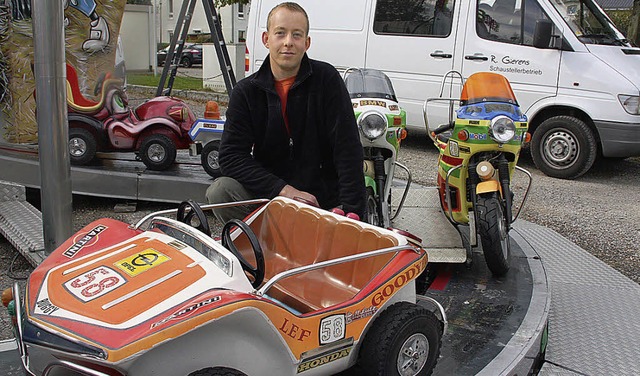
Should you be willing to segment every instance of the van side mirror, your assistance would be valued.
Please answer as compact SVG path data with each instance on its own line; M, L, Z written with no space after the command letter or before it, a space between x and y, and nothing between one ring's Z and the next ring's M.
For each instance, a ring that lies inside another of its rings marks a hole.
M550 20L541 19L536 21L536 23L533 38L533 46L537 48L549 48L552 36L553 24Z

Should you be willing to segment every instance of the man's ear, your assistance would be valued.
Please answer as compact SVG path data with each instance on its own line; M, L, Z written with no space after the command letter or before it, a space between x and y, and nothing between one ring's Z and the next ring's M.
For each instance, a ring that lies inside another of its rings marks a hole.
M305 51L307 51L310 47L311 43L311 39L308 35L305 43Z
M268 43L268 32L264 31L262 34L262 42L264 46L268 49L269 48Z

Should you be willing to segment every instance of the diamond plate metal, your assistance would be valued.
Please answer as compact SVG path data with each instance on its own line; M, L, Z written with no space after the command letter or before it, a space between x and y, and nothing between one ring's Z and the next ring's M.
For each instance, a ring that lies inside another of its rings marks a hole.
M0 181L0 202L9 201L26 201L26 192L25 187L20 185L9 182L4 181Z
M554 366L546 366L541 370L540 375L574 374L605 375L637 375L640 368L640 347L637 342L640 337L640 322L637 317L640 306L640 286L557 233L555 231L519 220L514 226L517 232L523 236L540 255L547 273L551 294L551 308L549 316L549 339L546 357Z
M411 188L405 201L405 203L398 216L394 221L392 225L396 228L404 230L416 235L422 239L422 244L429 249L438 249L443 248L447 249L458 248L464 249L460 235L454 226L449 222L441 208L437 189L433 188ZM403 190L393 190L392 192L392 197L393 207L397 207Z

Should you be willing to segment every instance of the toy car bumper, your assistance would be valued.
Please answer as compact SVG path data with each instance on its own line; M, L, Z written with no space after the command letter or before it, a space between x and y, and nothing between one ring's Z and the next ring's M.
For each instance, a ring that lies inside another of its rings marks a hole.
M16 282L12 288L14 302L16 309L16 320L15 329L16 341L22 365L27 375L35 376L40 373L43 376L47 376L60 370L75 371L81 374L92 376L110 376L110 375L72 362L67 360L56 358L49 353L46 357L36 357L43 361L39 363L43 365L42 372L36 372L32 366L27 344L23 341L24 327L22 304L19 287ZM35 346L30 348L37 353L37 347Z

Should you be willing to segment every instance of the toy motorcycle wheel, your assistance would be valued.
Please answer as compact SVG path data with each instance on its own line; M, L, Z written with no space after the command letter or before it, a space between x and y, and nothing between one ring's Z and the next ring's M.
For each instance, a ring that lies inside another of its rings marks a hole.
M201 162L204 169L211 177L216 178L222 175L220 170L219 161L218 163L219 153L220 141L216 140L207 143L204 147L201 154Z
M430 375L435 367L440 352L442 331L442 325L432 312L415 304L407 302L399 302L389 307L376 318L363 343L358 364L361 374L371 375L418 376Z
M69 128L69 138L68 147L70 158L70 162L75 165L85 165L95 158L97 147L97 143L95 138L92 133L85 129L81 128Z
M153 134L142 141L140 148L139 155L144 164L151 170L166 170L175 160L177 152L174 144L170 138L161 134Z
M480 195L477 199L478 231L482 245L485 260L489 269L494 275L499 276L506 274L509 269L510 252L510 244L508 231L503 207L496 193Z
M378 206L376 198L372 188L367 187L366 210L366 222L373 225L378 226L384 226L381 222L378 210Z

